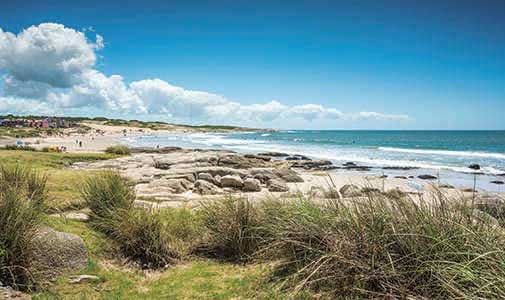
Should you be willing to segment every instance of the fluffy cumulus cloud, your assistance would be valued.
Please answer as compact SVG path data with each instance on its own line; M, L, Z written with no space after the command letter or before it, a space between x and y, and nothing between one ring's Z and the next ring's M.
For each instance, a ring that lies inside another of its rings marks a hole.
M243 123L252 122L268 123L280 119L299 119L303 121L347 119L400 120L409 118L404 115L391 115L374 112L344 113L334 108L330 108L317 104L308 104L289 106L276 101L245 105L228 99L220 95L201 91L195 91L172 85L160 79L148 79L126 83L121 75L108 76L95 69L98 51L104 47L104 40L100 35L96 35L91 39L83 32L68 28L60 24L45 23L37 26L31 26L17 35L0 29L0 71L3 75L0 80L0 112L51 114L55 112L63 113L77 109L107 112L117 114L128 114L165 116L165 120L206 122L211 121Z

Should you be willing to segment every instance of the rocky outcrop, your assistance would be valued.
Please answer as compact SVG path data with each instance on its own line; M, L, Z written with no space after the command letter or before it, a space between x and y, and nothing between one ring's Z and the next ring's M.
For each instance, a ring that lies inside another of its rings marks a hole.
M261 191L260 181L258 179L252 178L246 178L243 182L243 191L248 192L257 192Z
M268 190L271 192L285 192L289 191L289 190L288 186L284 182L277 179L270 179L267 183Z
M40 230L35 237L33 241L34 253L31 260L31 264L35 274L39 275L46 279L50 279L68 272L74 272L80 270L86 266L88 262L88 255L85 244L81 237L74 234L59 232L47 227Z
M296 161L300 161L300 160L304 161L308 161L312 160L308 157L303 155L295 154L297 155L292 155L285 158L285 160Z
M289 155L290 154L279 152L264 152L262 153L258 153L258 155L262 156L279 157L288 157Z
M343 198L356 197L358 197L362 195L360 188L358 186L351 184L346 184L339 189L339 192Z
M239 189L243 187L244 183L244 182L239 176L227 175L222 177L221 176L220 182L222 187L238 188Z
M265 159L247 157L240 155L231 154L223 156L218 159L218 166L223 166L235 168L240 169L246 169L256 167L266 167L267 165Z
M500 180L492 180L494 181L490 181L490 183L497 184L497 185L501 185L505 184L505 182Z
M202 195L214 195L220 193L219 188L212 183L208 181L199 179L195 182L194 187L194 191Z
M244 157L246 158L253 159L257 159L267 161L271 161L271 157L269 156L260 155L250 154L245 154Z
M291 166L293 167L302 168L303 168L307 170L318 170L320 167L332 165L332 162L328 160L302 160L294 162Z

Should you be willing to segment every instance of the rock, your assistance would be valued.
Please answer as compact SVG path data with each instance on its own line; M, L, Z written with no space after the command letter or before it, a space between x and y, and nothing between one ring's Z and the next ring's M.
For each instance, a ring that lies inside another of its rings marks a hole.
M133 153L150 153L154 154L155 153L159 154L170 153L183 150L179 147L164 147L160 148L140 147L136 147L134 148L130 148L130 152Z
M505 210L505 199L496 195L490 195L482 195L476 198L474 202L474 207L496 218L500 218Z
M234 168L239 169L247 169L255 167L262 167L266 166L266 161L262 159L252 158L248 158L244 156L235 154L228 154L230 155L225 155L219 158L217 165L220 166L225 166Z
M260 155L250 154L245 154L244 157L247 158L257 159L266 161L270 161L271 159L271 157L269 156Z
M332 162L328 160L298 160L300 161L296 161L290 166L294 167L303 168L307 170L319 170L320 167L332 165Z
M411 179L415 178L413 175L411 175L409 176L407 177Z
M453 188L455 187L449 184L443 184L439 185L439 188L451 189L455 189Z
M215 179L214 178L211 174L207 173L199 173L197 177L198 177L199 180L204 180L211 183L215 183Z
M219 193L219 189L212 183L208 181L199 179L195 182L193 190L198 193L202 195L212 195L217 194Z
M308 157L303 155L299 155L298 154L290 156L289 156L284 159L286 160L312 160Z
M341 195L343 198L352 197L358 197L362 195L362 194L359 187L355 185L351 184L346 184L340 188L339 191Z
M88 256L85 244L81 237L70 233L58 232L48 227L43 227L36 235L33 241L34 251L33 257L31 260L33 269L47 279L52 279L67 272L73 272L78 271L87 266L88 260Z
M77 275L75 276L71 276L69 280L69 283L75 284L77 283L94 281L98 281L101 279L97 276L91 275Z
M162 182L161 185L170 189L175 193L177 194L186 192L191 187L192 183L189 181L185 179L170 179L166 180L159 180Z
M405 176L396 176L393 178L402 179L407 179L407 177Z
M250 178L246 178L243 183L243 191L250 192L257 192L261 191L260 182L258 179Z
M476 193L479 191L472 189L474 188L462 188L461 190L462 192L466 192L468 193L473 192L471 193L476 192Z
M492 180L494 181L490 181L490 183L497 184L497 185L501 185L505 184L505 182L504 181L496 180Z
M243 180L240 177L231 175L225 175L227 176L223 176L220 181L221 182L221 186L224 187L241 188L244 184Z
M371 167L367 166L352 165L350 166L346 166L342 168L349 170L362 171L370 171L371 169Z
M369 187L365 187L361 189L360 192L364 194L381 193L381 190L377 188Z
M356 166L356 163L352 162L347 162L342 165L348 167L351 166Z
M474 170L480 170L481 168L479 164L472 164L467 167Z
M284 181L289 182L295 182L299 183L300 182L304 182L303 178L300 177L297 172L289 168L281 168L277 169L273 169L275 175L283 179Z
M285 192L289 191L287 184L279 180L275 179L270 179L267 183L268 190L271 192Z
M386 167L382 167L382 169L387 170L404 170L402 171L418 169L418 167L404 166L384 166Z
M381 179L388 178L388 175L387 175L383 174L385 175L379 175L381 176L377 177Z
M276 152L264 152L262 153L258 153L259 156L263 156L278 157L286 157L290 155L286 153Z
M423 175L419 175L418 177L419 179L428 180L432 180L437 179L437 177L432 175L424 174Z

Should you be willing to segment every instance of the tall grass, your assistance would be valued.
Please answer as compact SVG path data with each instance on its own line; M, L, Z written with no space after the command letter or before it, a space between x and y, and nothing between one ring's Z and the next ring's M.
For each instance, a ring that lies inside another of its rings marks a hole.
M97 175L89 177L86 179L82 187L81 196L91 211L90 216L90 221L93 226L100 231L105 233L110 234L121 220L131 208L135 199L135 193L131 185L119 173L112 171L104 171Z
M199 223L196 219L194 214L184 209L147 210L133 207L133 202L135 198L135 193L128 181L115 172L108 171L87 179L82 190L82 197L91 209L90 220L92 226L107 235L114 243L124 256L146 268L161 268L174 263L182 257L190 253L193 245L200 238Z
M33 252L32 241L38 230L43 217L44 207L44 203L46 199L46 189L45 191L46 177L26 168L17 165L11 166L0 166L0 282L21 289L29 289L35 286L36 282L36 274L32 274L30 267L30 258Z
M198 212L200 218L207 237L206 241L200 250L204 250L209 255L223 259L235 261L242 261L246 260L257 251L263 235L261 217L259 209L250 201L244 198L239 198L227 197L221 200L204 202Z
M370 194L366 197L347 201L335 199L321 205L304 199L281 206L275 205L273 209L265 208L269 215L269 229L272 237L268 243L263 243L263 248L258 254L264 257L276 257L282 261L276 272L277 276L287 279L288 284L296 290L309 289L339 297L394 298L423 297L445 299L497 299L505 297L505 238L503 228L499 228L487 219L476 218L473 208L467 203L434 195L427 201L416 202L403 198L388 198L378 194Z

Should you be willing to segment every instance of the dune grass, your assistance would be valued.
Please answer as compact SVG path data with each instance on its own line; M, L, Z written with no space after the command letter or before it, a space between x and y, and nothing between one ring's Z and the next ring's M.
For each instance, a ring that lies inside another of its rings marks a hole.
M46 192L45 188L46 178L38 173L18 165L12 166L0 165L0 282L4 283L19 289L28 290L32 289L36 284L36 274L31 273L30 264L30 259L33 249L31 242L37 231L43 219L43 213L45 208Z

